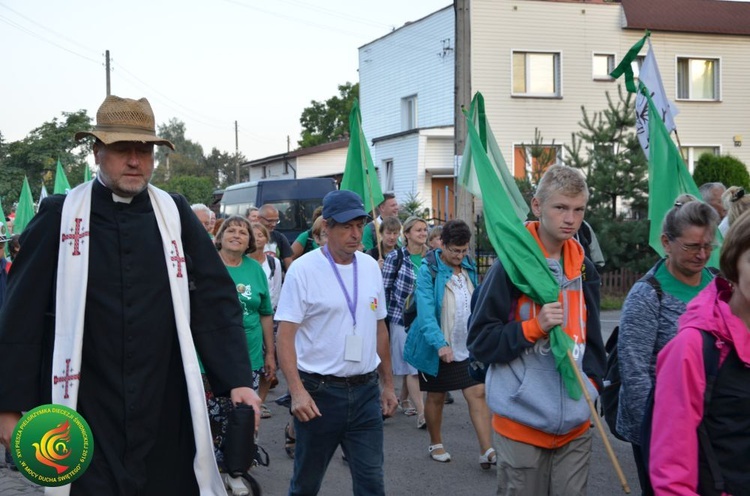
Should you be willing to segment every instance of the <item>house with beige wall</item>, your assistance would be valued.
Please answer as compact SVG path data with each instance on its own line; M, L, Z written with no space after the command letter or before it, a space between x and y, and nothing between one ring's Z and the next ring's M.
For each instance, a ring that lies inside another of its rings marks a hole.
M285 153L261 158L246 162L240 165L244 181L257 181L263 179L298 179L316 177L332 177L338 181L342 175L345 167L349 139L344 139L311 147L299 149Z
M571 143L571 134L579 131L583 106L590 114L607 108L607 92L616 101L622 80L614 81L607 75L648 28L667 95L680 111L675 122L689 169L703 152L731 154L750 165L750 149L744 140L750 140L750 60L750 3L713 0L465 0L457 3L469 14L468 44L456 43L456 12L452 4L359 48L360 95L363 128L372 145L373 158L384 190L393 190L401 202L416 193L436 217L452 216L452 204L445 208L446 193L451 197L456 160L452 143L454 138L455 63L469 63L469 96L480 90L485 97L487 116L509 167L517 177L531 171L522 147L533 142L536 128L556 152L558 161L565 161L564 145ZM634 68L636 73L647 51L645 46ZM471 102L456 102L466 107Z

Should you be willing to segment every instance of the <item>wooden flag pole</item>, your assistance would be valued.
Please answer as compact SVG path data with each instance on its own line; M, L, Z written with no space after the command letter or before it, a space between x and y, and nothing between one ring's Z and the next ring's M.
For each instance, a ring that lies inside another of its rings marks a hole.
M361 159L364 169L371 208L373 223L373 227L376 237L376 242L378 253L378 261L383 259L382 253L381 239L378 227L375 221L377 217L376 214L372 190L371 181L369 174L369 169L364 148L366 145L362 131L361 116L357 113L359 135L358 139L359 139Z
M568 358L572 365L579 383L592 414L596 427L599 432L608 455L619 479L623 489L626 494L630 494L631 490L614 451L604 429L599 415L588 391L586 385L575 360L570 350L567 353Z

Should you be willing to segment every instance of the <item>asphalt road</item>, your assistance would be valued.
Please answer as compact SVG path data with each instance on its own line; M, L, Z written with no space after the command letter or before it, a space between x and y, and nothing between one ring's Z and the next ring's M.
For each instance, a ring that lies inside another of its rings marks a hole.
M386 489L388 495L490 495L495 493L495 470L482 471L478 463L479 449L463 397L458 393L454 404L445 406L443 429L444 444L453 457L451 463L440 463L430 460L427 451L429 439L426 431L416 429L416 417L407 417L400 413L385 422L385 459ZM252 473L260 483L264 495L274 496L286 494L294 462L285 455L283 428L290 416L287 411L272 401L285 390L283 383L270 393L267 403L273 413L272 417L262 421L259 442L270 454L270 466L253 468ZM622 489L606 453L599 434L595 434L587 494L597 496L622 494ZM333 458L324 480L320 496L337 496L351 494L351 479L348 467L338 454ZM16 496L41 493L41 489L30 485L15 472L3 467L0 471L0 496ZM630 445L617 440L607 433L634 495L640 493ZM605 342L619 319L619 311L602 313L602 324Z

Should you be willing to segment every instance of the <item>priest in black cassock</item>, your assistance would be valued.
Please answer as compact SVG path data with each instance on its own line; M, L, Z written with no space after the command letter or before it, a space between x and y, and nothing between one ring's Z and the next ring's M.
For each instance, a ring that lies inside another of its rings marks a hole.
M214 460L196 351L202 361L214 391L230 396L235 403L247 403L260 413L260 400L251 388L252 375L235 287L209 238L182 195L168 194L148 184L154 168L154 145L174 146L156 135L153 113L147 99L134 100L108 96L97 112L97 123L92 132L77 133L76 140L88 135L97 138L92 148L99 170L95 179L72 190L67 196L57 195L47 197L21 237L21 250L11 269L6 302L0 314L0 440L6 447L21 413L46 402L65 404L78 410L91 426L95 446L93 460L87 472L71 485L53 489L56 494L114 495L225 494Z

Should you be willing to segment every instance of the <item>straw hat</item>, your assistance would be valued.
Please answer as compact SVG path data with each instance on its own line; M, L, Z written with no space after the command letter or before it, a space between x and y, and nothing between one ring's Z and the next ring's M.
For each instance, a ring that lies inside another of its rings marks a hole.
M75 134L75 140L79 141L86 136L93 136L107 144L123 141L133 141L151 143L167 146L174 151L174 145L169 141L156 136L155 129L155 118L151 107L146 97L136 100L109 95L98 109L96 119L96 124L92 131L83 131Z

